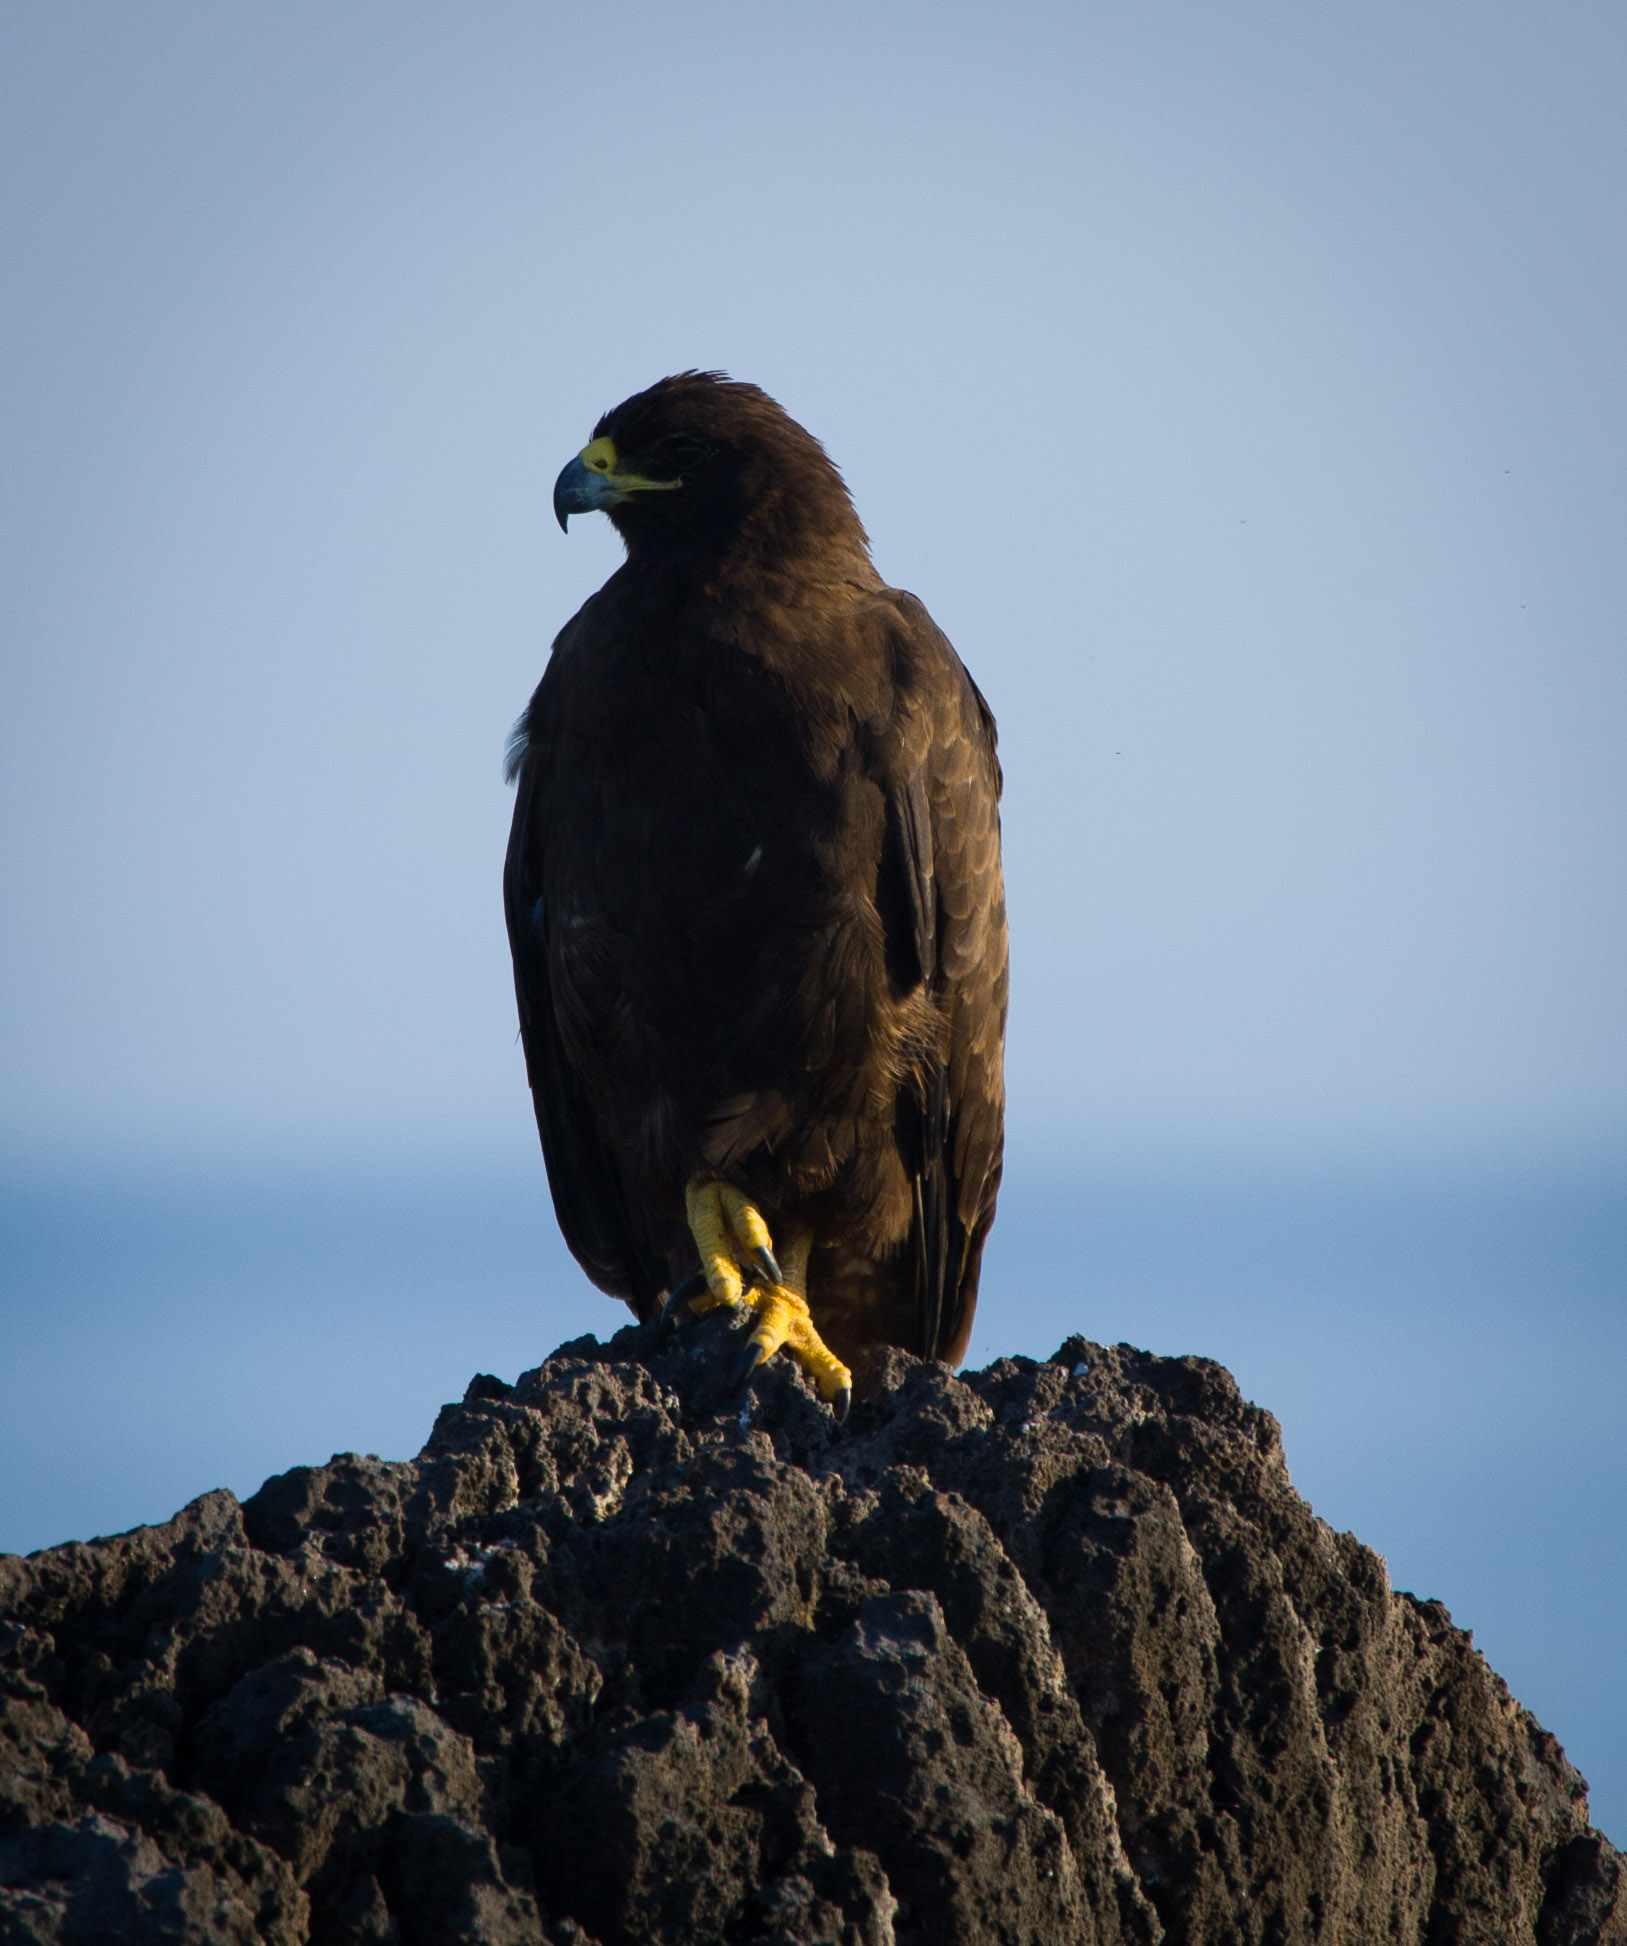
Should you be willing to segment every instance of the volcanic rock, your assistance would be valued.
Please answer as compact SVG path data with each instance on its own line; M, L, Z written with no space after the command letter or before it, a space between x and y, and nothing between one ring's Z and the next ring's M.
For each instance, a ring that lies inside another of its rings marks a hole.
M965 1375L892 1353L842 1429L784 1359L764 1369L746 1406L716 1402L722 1319L706 1318L664 1349L640 1329L570 1344L513 1385L478 1377L410 1464L345 1455L273 1478L248 1502L211 1492L165 1525L0 1561L0 1946L194 1942L199 1946L888 1946L1153 1946L1602 1945L1627 1942L1624 1861L1589 1824L1584 1783L1437 1604L1391 1590L1381 1558L1316 1518L1290 1485L1276 1424L1216 1365L1069 1340L1049 1362L1009 1359Z

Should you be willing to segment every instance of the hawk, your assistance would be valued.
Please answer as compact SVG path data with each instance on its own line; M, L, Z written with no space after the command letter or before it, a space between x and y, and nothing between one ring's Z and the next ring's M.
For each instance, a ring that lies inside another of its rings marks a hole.
M568 1245L593 1282L648 1320L664 1310L743 1306L752 1324L735 1355L741 1377L784 1345L840 1416L879 1346L957 1363L964 1354L1001 1173L1007 964L995 723L977 687L920 600L881 581L842 478L820 444L757 386L691 371L662 380L604 415L553 491L557 518L603 510L624 540L627 560L564 627L511 743L509 775L519 784L505 871L505 900L526 1062L555 1210Z

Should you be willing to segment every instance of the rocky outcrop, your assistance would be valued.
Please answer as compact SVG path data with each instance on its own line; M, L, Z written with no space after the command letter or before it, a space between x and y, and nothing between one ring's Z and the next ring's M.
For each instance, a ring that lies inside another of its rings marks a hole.
M381 1946L909 1942L1475 1942L1564 1946L1627 1940L1623 1860L1588 1824L1583 1782L1438 1606L1390 1590L1380 1558L1315 1518L1290 1485L1275 1424L1217 1366L1070 1341L1046 1364L1014 1359L962 1376L894 1354L841 1430L784 1360L765 1370L747 1410L706 1410L722 1322L708 1318L661 1354L636 1330L568 1346L513 1387L481 1377L412 1464L345 1456L271 1479L248 1503L209 1493L167 1525L0 1562L0 1944L166 1941Z

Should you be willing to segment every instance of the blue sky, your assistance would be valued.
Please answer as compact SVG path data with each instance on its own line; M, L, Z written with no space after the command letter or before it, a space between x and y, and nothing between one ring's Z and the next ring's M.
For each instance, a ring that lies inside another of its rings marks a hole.
M553 528L547 490L602 409L669 369L718 365L768 386L843 465L886 575L928 601L1001 719L1015 979L1010 1072L1013 1177L973 1356L1040 1349L1041 1323L1226 1357L1304 1445L1320 1507L1420 1570L1484 1541L1453 1609L1508 1615L1510 1681L1542 1711L1544 1639L1582 1673L1552 1690L1567 1745L1627 1745L1617 1453L1623 1337L1627 624L1627 17L1614 5L618 6L372 4L13 7L0 16L0 211L6 256L0 486L0 1150L20 1200L10 1222L14 1438L76 1437L88 1470L79 1500L22 1490L12 1545L167 1512L174 1499L349 1444L388 1443L479 1364L536 1357L433 1295L468 1285L518 1306L532 1248L548 1327L615 1322L526 1216L488 1278L468 1195L408 1260L310 1214L336 1186L487 1181L540 1196L496 887L510 803L500 753L558 626L618 559L603 522ZM1557 1614L1541 1525L1486 1457L1508 1449L1588 1570ZM399 1279L423 1362L378 1371L388 1272ZM200 1182L253 1229L252 1247L198 1252ZM108 1215L98 1258L74 1218L138 1196L149 1255ZM220 1375L248 1365L269 1402L252 1448ZM242 1185L276 1181L285 1216L254 1230ZM1382 1181L1383 1196L1327 1217L1326 1183ZM298 1278L309 1302L283 1363L269 1349ZM387 1424L356 1403L369 1378L412 1404ZM1273 1239L1296 1223L1326 1246L1286 1267ZM1077 1275L1081 1316L1032 1296ZM1385 1490L1373 1447L1421 1469ZM1627 1838L1627 1759L1606 1787Z
M617 559L604 522L563 539L548 523L547 484L604 407L669 368L719 364L775 390L844 465L885 573L924 596L985 685L1002 723L1017 974L1012 1116L1034 1135L1107 1147L1451 1149L1623 1144L1623 579L1623 21L1617 9L1146 7L1056 9L359 6L10 9L6 19L10 567L5 665L7 1138L31 1149L506 1147L524 1125L493 876L509 809L498 754L556 627Z

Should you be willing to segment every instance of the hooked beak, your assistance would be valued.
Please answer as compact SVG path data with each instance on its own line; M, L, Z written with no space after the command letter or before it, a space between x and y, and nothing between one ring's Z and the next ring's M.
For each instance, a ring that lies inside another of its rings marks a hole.
M553 490L553 508L561 529L568 532L568 519L571 514L606 509L614 504L619 495L613 480L604 473L591 470L579 454L567 464L558 476Z
M682 487L682 479L654 480L623 470L613 439L600 435L563 469L554 485L553 508L562 530L568 531L569 514L610 509L635 493L673 491Z

